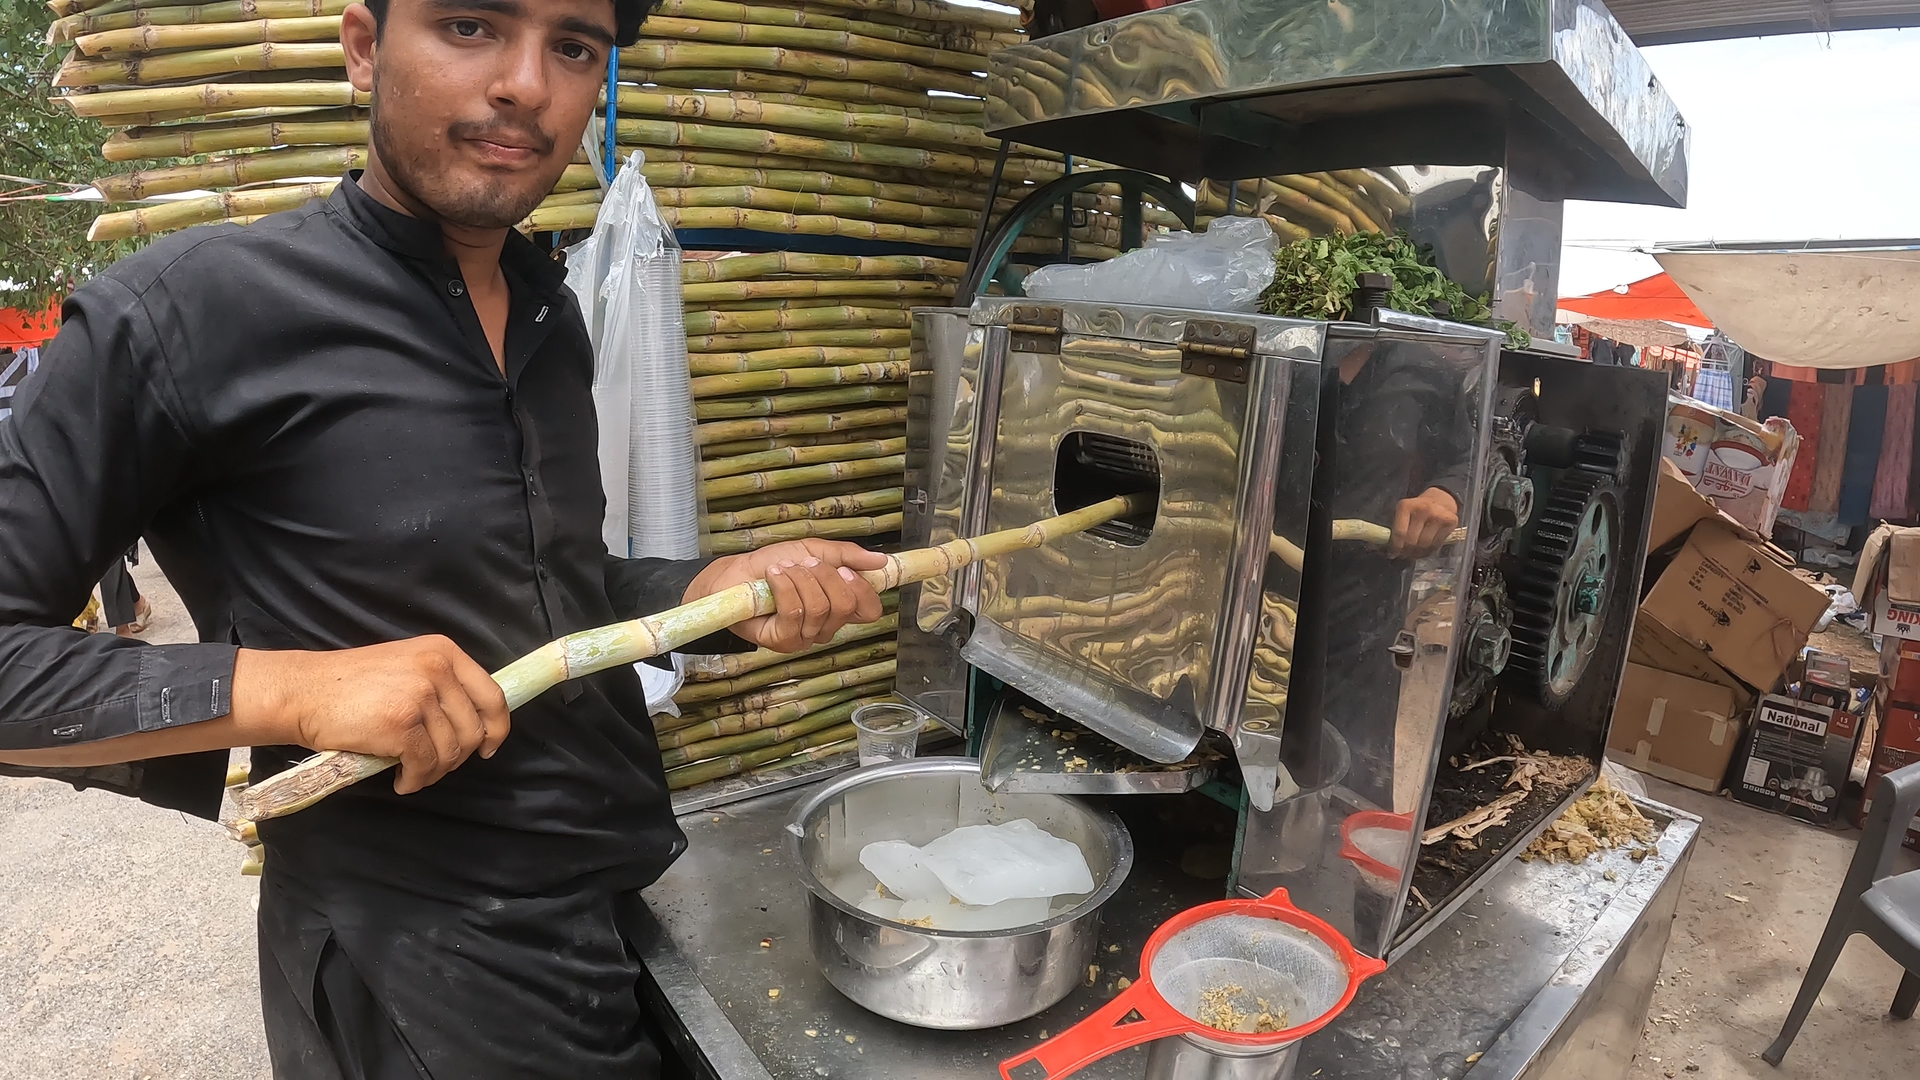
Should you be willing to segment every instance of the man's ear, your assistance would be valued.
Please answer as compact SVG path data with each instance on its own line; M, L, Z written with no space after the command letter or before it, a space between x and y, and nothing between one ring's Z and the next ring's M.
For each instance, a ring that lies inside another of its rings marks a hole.
M372 12L364 4L355 3L346 8L342 17L340 39L345 55L345 64L349 81L358 92L369 93L373 88L373 64L378 41L378 24Z

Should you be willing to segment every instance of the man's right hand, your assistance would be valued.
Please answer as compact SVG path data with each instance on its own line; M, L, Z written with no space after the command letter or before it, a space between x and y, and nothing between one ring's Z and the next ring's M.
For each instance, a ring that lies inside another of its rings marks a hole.
M488 673L445 637L429 636L355 649L327 652L240 650L235 665L231 715L245 728L280 732L280 741L318 750L340 750L400 759L394 789L399 794L413 793L435 782L476 752L490 758L509 732L510 722L504 694Z

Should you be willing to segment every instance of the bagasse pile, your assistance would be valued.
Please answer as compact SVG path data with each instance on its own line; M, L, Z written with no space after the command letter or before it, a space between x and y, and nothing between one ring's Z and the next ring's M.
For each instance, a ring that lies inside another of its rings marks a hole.
M637 148L665 219L680 230L721 228L917 245L963 256L986 206L997 144L981 131L985 60L997 48L1024 40L1019 11L956 6L937 0L664 0L635 46L621 50L616 135L621 160ZM683 264L685 316L708 527L716 554L802 537L873 538L900 529L910 307L948 303L963 264L927 255L835 256L782 252L714 257L691 251ZM147 236L209 222L245 222L325 196L343 172L365 164L370 100L346 83L337 28L349 0L53 0L53 38L73 46L54 82L72 109L114 130L101 149L109 168L95 184L110 205L92 226L95 239ZM891 690L894 616L802 657L738 656L703 668L680 697L685 718L658 717L675 788L845 750L852 707ZM1285 238L1388 227L1406 198L1389 176L1347 172L1240 183L1237 210L1263 214ZM601 188L584 152L522 228L542 232L591 228ZM1120 205L1114 188L1078 195L1067 240L1074 255L1101 259L1118 253ZM1061 155L1017 146L1006 164L995 215L1066 168ZM1035 224L1015 252L1058 254L1062 225L1056 215ZM1200 190L1201 221L1225 212L1225 184ZM1151 228L1178 227L1174 216L1150 206L1144 217ZM192 192L213 193L157 204L139 200Z

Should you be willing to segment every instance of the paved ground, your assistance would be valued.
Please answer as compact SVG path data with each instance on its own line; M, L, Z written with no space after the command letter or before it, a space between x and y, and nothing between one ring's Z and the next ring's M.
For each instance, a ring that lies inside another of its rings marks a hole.
M0 779L0 1078L7 1080L254 1080L268 1075L259 1024L253 934L255 884L237 875L239 851L215 826L96 792L80 793L49 782ZM1899 970L1869 943L1855 939L1783 1069L1770 1069L1755 1056L1772 1039L1819 934L1853 846L1852 835L1825 832L1730 802L1650 781L1650 794L1706 818L1633 1077L1895 1080L1920 1074L1920 1021L1899 1026L1884 1019ZM170 591L143 565L139 578L158 608L150 641L187 640L192 632Z

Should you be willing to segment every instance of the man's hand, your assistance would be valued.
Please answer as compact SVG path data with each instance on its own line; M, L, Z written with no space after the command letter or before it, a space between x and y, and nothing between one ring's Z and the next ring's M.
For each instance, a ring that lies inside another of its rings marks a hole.
M692 582L682 601L691 602L732 586L765 578L769 582L776 605L776 614L747 620L731 628L734 634L762 648L791 653L828 640L844 626L875 621L883 614L878 594L856 571L881 569L888 558L851 543L810 539L772 545L754 552L717 559Z
M1458 525L1458 505L1450 494L1439 488L1429 488L1417 497L1400 501L1396 506L1390 541L1387 550L1389 556L1417 558L1426 556L1439 548Z
M278 733L278 740L317 750L342 750L401 760L394 786L396 793L409 794L432 784L476 752L490 758L508 734L510 723L504 694L488 673L445 637L429 636L349 650L322 652L240 650L235 666L232 716L248 728Z

